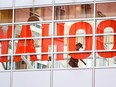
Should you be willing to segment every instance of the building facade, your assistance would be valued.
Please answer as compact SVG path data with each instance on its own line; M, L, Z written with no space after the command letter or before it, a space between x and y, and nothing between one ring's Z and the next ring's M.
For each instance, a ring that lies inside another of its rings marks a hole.
M0 62L0 83L1 81L0 87L59 87L100 87L115 87L116 69L116 0L11 0L9 1L5 0L1 0L0 3ZM79 60L78 67L73 68L68 64L71 57L80 60L82 60L87 64L85 65ZM84 47L78 50L80 51L76 51L76 43L81 43Z

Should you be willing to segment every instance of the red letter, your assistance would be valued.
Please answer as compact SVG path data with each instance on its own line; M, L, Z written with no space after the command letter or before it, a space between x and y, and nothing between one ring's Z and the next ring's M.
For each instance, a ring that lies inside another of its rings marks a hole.
M103 21L98 25L97 30L97 34L103 34L104 33L104 29L108 27L114 28L113 29L115 34L116 32L116 21L114 20L105 20L107 21ZM97 39L97 50L106 50L104 46L104 42L103 44L104 40L104 37L102 36L98 36ZM98 52L99 55L105 58L112 58L112 57L116 56L116 52L115 50L115 52ZM116 50L116 35L114 37L114 45L112 49L113 51L115 49Z
M81 29L85 30L86 34L92 34L92 28L90 24L86 22L76 22L78 23L74 23L71 27L69 33L71 35L76 35L76 31L80 29ZM71 53L70 56L76 59L82 59L86 58L90 56L91 52L88 52L84 53ZM75 46L76 42L76 38L75 37L71 37L70 39L69 37L69 51L76 51L76 44ZM92 50L92 37L90 36L86 36L85 44L86 42L85 50Z
M56 39L55 37L54 42L56 46L57 44L57 52L63 52L64 48L63 50L64 44L64 38L58 38ZM64 34L64 23L58 23L57 26L57 36L63 36ZM63 60L64 58L63 59L63 54L57 54L56 59L57 60Z
M19 40L18 43L16 50L16 54L25 53L35 53L36 51L34 45L34 41L32 40L27 39L26 42L27 46L24 46L25 42L25 40ZM28 37L32 37L31 30L30 29L30 25L23 25L22 28L21 35L20 33L20 38L26 37L24 38ZM37 61L38 60L36 55L30 55L30 59L31 57L30 61ZM15 56L14 59L15 62L19 62L21 60L20 56Z
M12 36L12 26L8 26L8 29L6 35L4 33L2 29L2 27L0 27L0 37L1 39L6 38L11 38ZM1 54L8 54L8 48L9 40L4 40L6 41L0 41L1 45ZM0 62L8 62L7 56L3 56L0 58Z
M42 52L48 52L48 46L51 45L51 39L49 38L43 38L42 41ZM55 39L54 40L54 44L57 45L57 52L62 51L63 51L64 41L64 39L60 38L61 39L57 38ZM58 24L57 25L57 35L62 36L60 35L64 35L64 23L60 23ZM42 27L42 36L48 36L49 28L49 24L43 24ZM57 58L55 59L60 60L64 59L63 58L63 55L61 54L57 54ZM42 60L48 60L48 56L49 55L46 54L42 55Z
M42 52L48 52L48 46L51 45L51 39L49 38L43 38L42 41L42 47L41 48ZM42 24L42 36L48 36L49 28L49 24ZM40 60L48 60L48 56L49 55L45 54L43 56L42 54L42 59Z

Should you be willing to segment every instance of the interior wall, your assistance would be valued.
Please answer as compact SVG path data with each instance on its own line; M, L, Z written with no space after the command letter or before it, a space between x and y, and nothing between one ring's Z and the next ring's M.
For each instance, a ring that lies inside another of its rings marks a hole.
M15 21L18 22L27 21L30 15L30 9L18 9L16 10L15 11Z
M116 15L116 11L115 13L116 9L116 3L109 3L111 4L107 3L109 4L97 4L97 11L101 11L104 15L108 16L112 16ZM102 9L101 10L101 8L102 8Z

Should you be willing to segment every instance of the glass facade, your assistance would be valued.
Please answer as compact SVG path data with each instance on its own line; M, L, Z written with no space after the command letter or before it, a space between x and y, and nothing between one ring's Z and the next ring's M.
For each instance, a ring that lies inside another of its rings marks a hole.
M30 69L42 69L59 68L57 69L66 68L71 68L68 63L70 59L71 55L77 59L83 59L83 61L87 62L85 66L80 60L79 63L79 68L84 68L105 67L116 66L116 7L115 9L116 1L114 0L78 0L42 0L44 1L38 0L10 0L9 2L6 0L2 1L2 0L0 2L0 71L7 70ZM79 49L79 51L76 51L75 47L76 43L82 43L83 47L83 48Z

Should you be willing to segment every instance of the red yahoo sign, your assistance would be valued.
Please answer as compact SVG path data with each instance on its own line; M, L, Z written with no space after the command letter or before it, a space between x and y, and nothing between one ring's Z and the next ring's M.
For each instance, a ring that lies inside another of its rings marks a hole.
M25 41L23 40L19 40L18 43L15 54L28 53L35 53L36 51L34 45L34 41L31 39L27 39L26 41L27 45L26 46L24 45ZM83 29L86 33L87 34L92 34L93 32L92 26L89 23L85 22L77 22L73 24L72 24L69 31L69 35L76 35L76 31L80 30L78 29ZM107 20L100 22L98 26L97 25L96 33L99 34L103 34L105 28L110 27L113 29L114 33L116 33L116 21L114 20ZM31 28L30 30L30 25L23 25L22 28L20 35L20 38L27 38L32 37ZM62 38L54 38L54 43L57 47L57 52L61 52L64 51L64 39ZM48 52L48 46L52 44L52 39L48 38L43 38L42 41L42 46L41 48L42 52ZM76 59L81 59L88 58L90 56L91 52L87 52L83 53L72 53L69 55ZM99 36L97 37L96 38L96 42L97 48L95 49L100 50L106 50L104 46L103 39L104 41L104 36ZM9 26L6 34L3 33L2 27L0 27L0 37L1 39L6 38L11 38L12 36L12 26ZM104 58L111 58L115 56L116 56L116 51L112 51L114 52L98 52L98 55ZM8 45L9 41L7 40L5 41L0 41L2 47L1 50L1 54L8 54ZM76 37L70 37L69 40L69 47L68 45L69 51L76 51L75 49ZM86 45L84 50L92 50L92 38L91 36L87 36L85 40ZM64 23L57 23L57 36L63 36L64 34ZM42 36L48 36L49 32L49 25L51 24L42 24ZM30 61L37 61L37 55L30 55ZM0 62L7 62L8 60L6 56L2 56L0 59ZM63 54L57 54L56 60L63 60ZM15 56L13 60L15 61L13 62L19 62L21 60L20 56ZM43 54L41 60L48 60L48 56L46 53L44 56ZM116 36L114 36L114 44L112 50L116 49Z

